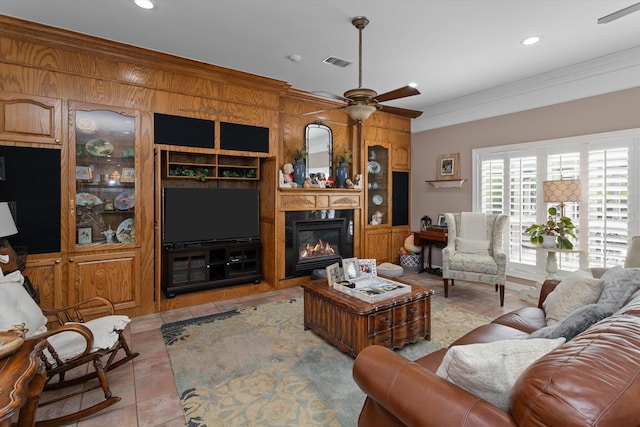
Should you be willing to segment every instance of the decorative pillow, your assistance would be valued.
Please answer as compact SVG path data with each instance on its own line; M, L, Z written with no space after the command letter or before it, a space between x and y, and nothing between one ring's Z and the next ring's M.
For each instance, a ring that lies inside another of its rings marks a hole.
M415 242L414 235L411 231L407 236L404 242L404 246L407 250L415 253L419 253L422 251L422 247L420 246L415 245Z
M640 286L640 268L624 268L620 266L616 266L606 271L602 276L603 284L602 292L597 302L600 304L610 304L614 306L616 310L621 308L625 302Z
M465 253L469 253L488 254L489 252L490 241L486 240L475 240L456 237L456 250Z
M602 291L603 279L593 278L591 271L578 270L572 273L561 281L558 285L547 297L542 305L545 312L547 325L552 325L561 320L574 310L588 304L596 303Z
M23 287L23 277L20 271L15 271L0 279L0 330L7 330L14 326L24 322L27 329L26 337L28 338L47 331L46 325L47 319L43 314L41 310L32 298Z
M509 397L510 391L518 378L525 369L538 359L565 342L564 337L552 340L538 338L525 340L504 340L486 343L452 346L445 355L436 373L439 376L486 400L496 406L506 411L509 409Z
M627 251L627 254L624 265L625 268L640 268L640 236L634 236L632 239Z
M581 333L594 324L610 316L616 311L614 306L601 304L589 304L578 308L554 325L544 327L530 334L530 338L542 338L553 339L563 337L568 341L572 339L576 336Z

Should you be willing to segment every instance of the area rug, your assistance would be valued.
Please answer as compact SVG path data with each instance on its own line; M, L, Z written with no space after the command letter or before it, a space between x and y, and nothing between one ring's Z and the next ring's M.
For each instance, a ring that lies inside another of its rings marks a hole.
M253 426L319 426L340 427L355 426L365 397L353 381L351 372L354 359L327 343L310 331L303 328L303 297L259 305L244 309L162 325L162 332L169 354L177 388L181 398L188 427ZM421 340L396 352L412 360L445 346L468 330L489 320L476 314L432 303L432 341Z

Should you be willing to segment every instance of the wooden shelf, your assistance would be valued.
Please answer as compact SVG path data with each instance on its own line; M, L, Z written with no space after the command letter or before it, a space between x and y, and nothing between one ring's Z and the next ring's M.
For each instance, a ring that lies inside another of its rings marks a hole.
M433 187L438 188L461 188L463 183L467 180L465 179L457 179L453 180L430 180L424 181L430 183Z
M206 153L183 152L177 151L163 151L163 177L166 179L196 179L205 180L216 179L239 180L260 180L260 158L256 157L235 156ZM191 171L194 175L186 175L183 171L175 172L180 169Z

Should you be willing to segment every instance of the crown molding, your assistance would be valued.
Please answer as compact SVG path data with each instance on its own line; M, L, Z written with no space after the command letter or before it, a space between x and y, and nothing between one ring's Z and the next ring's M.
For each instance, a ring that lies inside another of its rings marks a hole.
M640 46L609 55L558 69L515 82L509 83L433 105L426 109L421 117L412 121L412 133L483 119L603 94L640 86Z

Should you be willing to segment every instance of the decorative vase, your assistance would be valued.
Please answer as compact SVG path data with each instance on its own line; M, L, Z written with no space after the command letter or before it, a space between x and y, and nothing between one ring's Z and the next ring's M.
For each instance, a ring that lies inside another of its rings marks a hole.
M303 184L306 177L306 167L302 159L303 158L296 158L293 165L294 170L293 173L293 179L296 184L301 188Z
M543 238L542 247L548 248L555 247L556 245L556 236L552 235L543 235Z
M345 162L339 162L337 167L336 168L336 179L338 188L343 188L345 187L345 183L348 177L349 171L349 169Z

